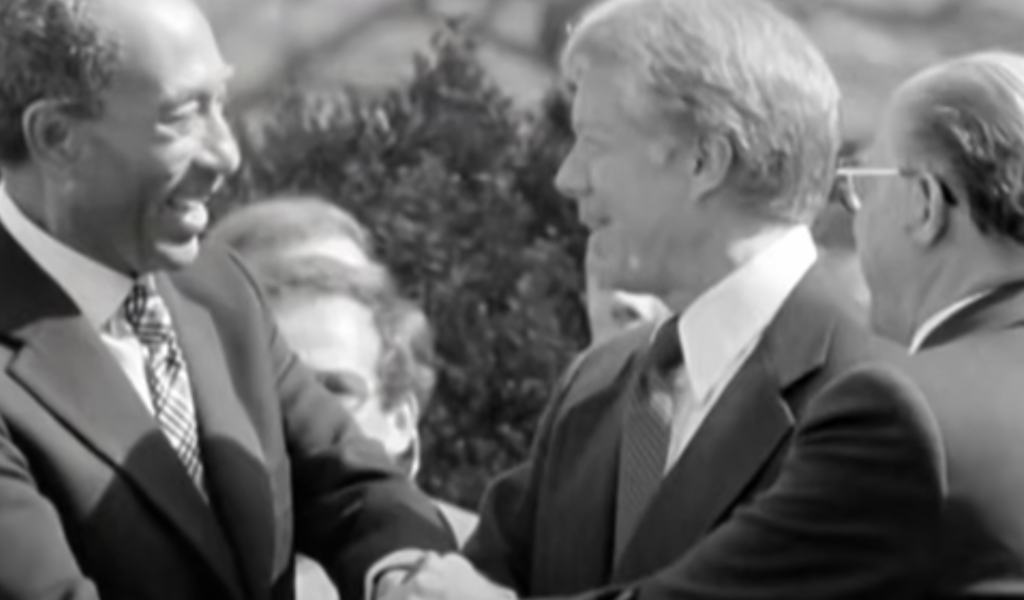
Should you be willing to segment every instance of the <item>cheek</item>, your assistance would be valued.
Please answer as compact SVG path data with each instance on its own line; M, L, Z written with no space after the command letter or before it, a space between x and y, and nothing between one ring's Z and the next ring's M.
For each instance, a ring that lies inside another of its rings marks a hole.
M902 267L905 261L899 215L889 213L892 211L878 211L866 210L859 214L855 224L856 241L865 277L870 285L874 296L883 298L892 293L894 286L898 286L904 274Z

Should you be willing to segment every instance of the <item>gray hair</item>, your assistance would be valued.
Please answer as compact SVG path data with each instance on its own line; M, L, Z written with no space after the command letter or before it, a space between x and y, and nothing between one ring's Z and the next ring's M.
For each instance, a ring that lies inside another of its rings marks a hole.
M563 54L562 67L570 80L578 79L590 63L603 62L623 76L634 109L681 129L722 133L730 141L735 157L731 183L741 192L776 202L770 212L788 219L809 221L824 204L831 184L840 143L839 88L824 58L794 22L760 0L606 0L584 15L571 34Z
M275 255L286 254L311 242L334 239L341 239L350 241L369 258L373 256L371 236L364 226L351 214L338 206L318 197L297 195L299 196L281 196L253 203L235 210L221 219L209 233L209 238L229 246L243 256L252 259L264 255Z
M271 309L277 314L289 307L324 298L337 297L347 298L367 308L373 315L374 323L382 343L382 354L376 367L382 388L382 401L387 409L403 398L413 397L421 413L428 403L436 383L434 337L427 317L419 306L400 295L386 267L378 264L352 265L321 256L296 257L266 256L250 264L253 274L266 295Z
M24 113L36 102L46 99L66 101L73 114L83 118L100 116L103 108L98 96L110 83L119 59L116 40L99 26L93 17L91 0L4 0L0 8L0 163L16 165L26 162L30 157L23 125Z
M998 52L988 52L966 56L928 70L911 81L921 83L903 114L909 144L903 150L913 160L931 163L930 167L947 186L960 192L973 220L980 232L1024 244L1024 56Z

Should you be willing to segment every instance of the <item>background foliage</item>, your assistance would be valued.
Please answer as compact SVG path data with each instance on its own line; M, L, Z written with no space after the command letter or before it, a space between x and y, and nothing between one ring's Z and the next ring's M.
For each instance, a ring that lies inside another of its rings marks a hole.
M551 184L568 142L565 105L555 94L537 114L518 111L487 79L465 38L448 29L435 39L432 59L418 58L412 81L380 96L362 97L350 90L337 89L315 94L287 90L238 117L237 124L245 165L214 208L219 214L238 204L283 193L321 194L355 214L375 234L380 257L391 267L404 291L423 305L437 333L440 377L433 404L425 416L423 486L431 493L471 508L476 504L489 477L521 461L527 453L536 420L547 399L551 383L587 339L582 273L585 234L576 221L575 208L556 193Z

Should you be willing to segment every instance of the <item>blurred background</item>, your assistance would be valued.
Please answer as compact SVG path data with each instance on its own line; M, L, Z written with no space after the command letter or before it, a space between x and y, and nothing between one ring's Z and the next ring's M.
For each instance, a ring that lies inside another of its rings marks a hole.
M289 83L314 88L346 83L373 90L391 86L411 76L413 54L429 51L432 33L448 19L465 19L469 33L478 40L478 58L502 90L523 107L538 101L553 82L556 57L567 26L591 0L202 0L220 34L226 53L240 69L235 92L240 105L246 105ZM946 56L993 47L1024 50L1024 3L1019 0L775 0L776 4L799 21L827 54L847 97L846 125L849 138L859 141L869 135L873 117L892 86L912 72Z
M527 456L535 425L561 369L598 336L585 271L586 236L576 221L575 208L556 193L551 182L570 140L566 100L558 91L555 62L567 27L589 0L200 0L215 24L225 52L238 69L230 111L244 151L244 166L215 206L217 216L267 198L293 195L322 197L352 213L371 233L375 252L393 273L402 293L423 308L436 335L437 387L422 422L423 464L418 481L433 495L470 509L476 506L488 480ZM997 47L1024 51L1024 0L776 0L779 6L801 23L829 58L845 93L844 128L850 154L869 139L876 115L895 84L917 70L951 55ZM864 294L853 255L849 223L842 210L828 209L814 228L825 258L858 298Z

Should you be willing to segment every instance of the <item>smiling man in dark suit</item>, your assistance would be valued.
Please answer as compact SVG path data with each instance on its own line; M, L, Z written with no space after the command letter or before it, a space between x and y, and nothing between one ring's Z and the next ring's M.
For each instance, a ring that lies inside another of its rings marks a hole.
M0 544L0 597L6 600L283 599L292 598L295 551L319 560L349 600L381 590L365 583L380 572L382 585L403 576L401 568L426 550L451 550L455 545L432 503L413 487L302 365L282 340L252 279L231 254L211 246L200 251L198 238L207 224L206 200L239 163L238 149L222 115L227 69L206 20L190 0L6 0L0 7L0 248Z
M826 63L793 22L757 0L609 0L585 15L568 40L563 67L576 89L573 110L576 141L556 180L563 192L574 199L605 260L604 280L617 289L658 295L676 315L659 325L635 328L588 351L564 377L544 418L529 462L495 482L483 503L480 527L465 547L468 558L431 556L406 589L410 598L541 598L679 600L916 598L926 587L926 570L943 500L943 466L937 429L919 389L898 371L876 362L900 349L873 338L847 315L843 294L821 270L808 227L829 194L839 142L839 92ZM474 575L470 563L490 580Z
M906 345L915 354L906 370L922 385L943 432L950 490L934 572L934 596L945 598L1024 598L1024 272L1024 57L1005 53L986 53L959 58L924 71L898 89L884 115L866 167L851 171L857 239L865 275L872 292L872 317L876 329Z

